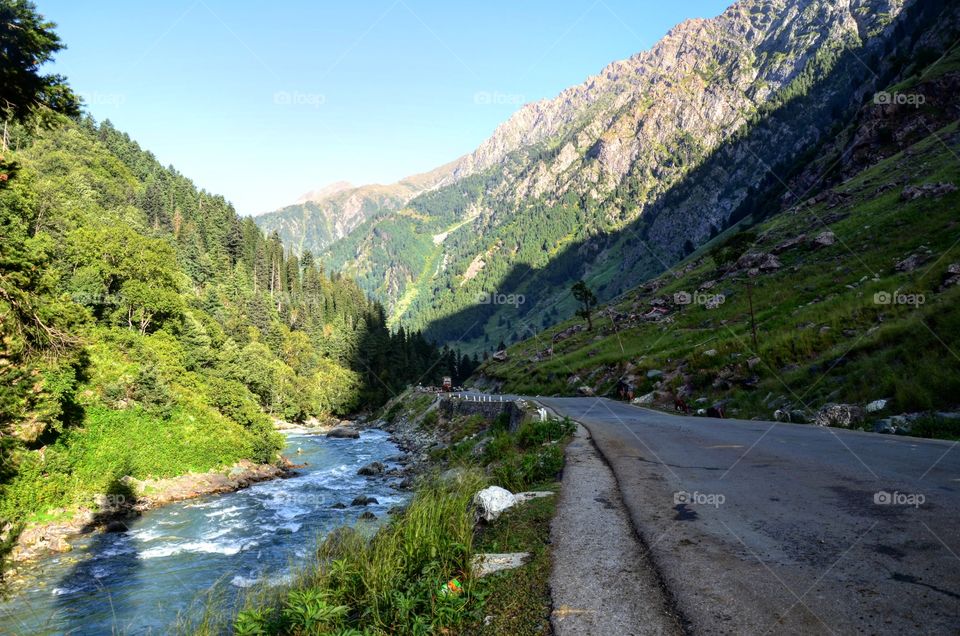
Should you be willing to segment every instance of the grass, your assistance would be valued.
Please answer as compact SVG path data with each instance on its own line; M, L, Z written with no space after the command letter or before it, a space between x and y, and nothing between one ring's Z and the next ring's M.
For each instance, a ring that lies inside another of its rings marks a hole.
M490 587L483 614L490 618L467 632L484 635L511 634L550 634L549 615L551 604L548 576L552 569L552 555L550 543L550 523L556 511L557 497L546 497L533 500L519 507L507 511L493 524L481 530L474 541L477 552L531 552L530 559L520 568L495 574L484 582ZM548 482L534 485L532 490L559 491L560 482Z
M645 378L649 369L663 369L669 379L659 389L672 392L684 386L691 394L686 400L726 401L728 415L769 418L777 408L800 408L811 412L830 401L862 404L884 396L898 412L954 408L960 388L960 286L939 290L949 264L960 261L960 253L949 252L960 237L960 225L954 213L960 203L960 191L935 199L900 200L902 185L949 182L960 185L960 167L942 143L960 149L957 124L952 124L904 152L888 158L834 189L841 201L832 206L827 201L779 215L749 230L757 236L752 249L767 252L783 240L804 233L810 238L829 228L838 238L834 245L817 249L804 245L780 253L781 269L752 278L741 275L726 278L724 244L731 244L731 236L721 237L712 248L700 251L659 279L664 286L654 291L633 290L612 306L624 315L645 313L654 297L671 301L677 291L692 293L709 280L717 281L709 293L723 293L726 302L711 310L702 305L675 306L668 324L637 320L614 327L608 317L596 317L594 332L581 332L554 344L553 336L578 321L567 321L509 349L507 362L487 361L480 371L504 383L504 392L569 395L584 383L610 395L621 376L635 376L637 396L654 390L656 381ZM877 304L875 294L897 292L924 295L921 305ZM913 272L898 272L893 265L911 254L921 254L925 261ZM747 291L752 293L760 348L753 349ZM553 346L554 356L535 363L531 357ZM761 360L751 368L746 362L755 356Z

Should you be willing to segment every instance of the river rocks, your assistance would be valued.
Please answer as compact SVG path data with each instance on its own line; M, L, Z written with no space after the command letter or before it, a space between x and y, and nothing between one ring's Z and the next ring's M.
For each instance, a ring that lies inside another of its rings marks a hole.
M358 518L362 521L372 521L377 519L377 516L373 512L369 511L364 511Z
M473 499L473 503L476 519L488 522L494 521L506 510L516 505L517 501L514 495L509 491L503 488L496 486L491 486L476 493Z
M376 498L364 495L356 497L352 500L350 505L355 507L358 506L363 506L379 504L379 502Z
M341 502L337 502L330 506L331 509L339 510L346 509L347 505Z
M329 438L340 439L357 439L360 437L360 433L355 429L345 426L339 426L331 430L325 435Z
M386 466L382 462L374 461L362 467L358 470L357 474L361 476L380 476L384 474L386 470Z
M858 406L847 404L828 404L819 410L814 419L814 423L819 426L829 426L847 428L860 424L864 421L864 410Z
M80 508L70 520L29 525L21 532L11 553L12 561L32 560L51 552L65 552L71 549L67 538L99 528L109 532L124 532L127 528L124 520L134 518L144 510L204 495L232 492L258 482L284 477L290 474L286 468L271 464L257 464L248 460L242 460L227 470L214 470L204 473L192 473L171 478L138 480L129 476L121 477L120 482L132 492L125 497L114 495L109 497L102 495L95 496L98 509Z
M104 532L111 533L120 533L125 532L129 530L129 526L121 520L111 520L104 528Z

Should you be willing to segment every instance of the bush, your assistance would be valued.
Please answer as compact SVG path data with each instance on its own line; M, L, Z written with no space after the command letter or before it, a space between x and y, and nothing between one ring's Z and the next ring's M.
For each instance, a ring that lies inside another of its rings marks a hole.
M564 456L563 447L557 443L534 451L529 451L525 453L515 452L510 454L493 467L493 474L496 482L501 486L515 492L525 490L534 484L554 479L564 466Z
M520 447L525 449L541 445L547 442L557 441L573 433L574 425L568 417L562 420L556 419L550 419L546 421L528 421L521 425L516 434L517 443Z

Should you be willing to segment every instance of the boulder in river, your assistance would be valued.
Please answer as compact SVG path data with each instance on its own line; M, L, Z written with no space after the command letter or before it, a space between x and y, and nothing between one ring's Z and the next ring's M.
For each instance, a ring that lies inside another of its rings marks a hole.
M379 502L376 498L364 495L362 495L353 499L350 506L363 506L375 504L378 504Z
M349 439L358 439L360 436L359 431L349 427L344 426L340 426L329 431L326 435L328 438Z
M343 509L347 508L346 504L345 504L341 502L336 502L338 503L334 503L331 507L331 509Z
M104 532L111 533L120 533L128 531L129 529L128 525L120 520L116 519L109 522L104 528Z
M360 468L357 474L361 476L376 476L383 475L387 467L382 462L374 461Z
M359 517L360 520L369 521L377 520L377 516L373 512L369 511L364 511Z

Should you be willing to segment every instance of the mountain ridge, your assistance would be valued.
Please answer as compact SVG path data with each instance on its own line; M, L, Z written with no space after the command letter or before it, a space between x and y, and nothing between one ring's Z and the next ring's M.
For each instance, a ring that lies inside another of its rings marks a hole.
M729 225L752 189L759 189L770 167L792 161L827 135L834 109L841 112L872 89L873 79L847 52L858 51L861 57L876 55L891 37L902 8L912 3L897 0L823 1L805 0L743 0L712 19L691 19L676 26L650 49L613 63L554 98L524 105L473 152L453 162L453 180L412 198L400 207L368 216L322 252L328 266L357 276L364 288L385 303L395 324L434 325L435 337L445 342L483 338L517 335L499 327L548 308L547 298L563 295L573 279L588 278L606 299L665 268ZM526 308L470 307L483 292L525 295ZM782 114L774 126L763 127L771 114L806 96L811 90L820 92L795 113ZM532 271L532 281L510 271ZM564 254L570 245L577 245L577 254ZM834 83L820 87L823 76Z

